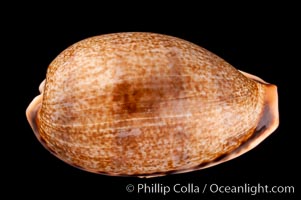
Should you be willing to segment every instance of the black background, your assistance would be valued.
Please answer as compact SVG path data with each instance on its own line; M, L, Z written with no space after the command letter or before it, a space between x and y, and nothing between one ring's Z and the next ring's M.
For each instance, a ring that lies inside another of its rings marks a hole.
M294 102L298 88L297 70L299 66L297 60L300 50L294 50L298 46L296 25L298 21L292 13L284 16L279 9L271 13L265 13L265 9L252 11L244 18L240 17L244 10L228 18L227 11L214 19L209 15L201 16L197 13L193 16L181 19L183 15L179 12L174 14L177 18L170 15L157 19L151 18L154 13L146 14L141 11L131 18L126 18L122 15L116 18L111 18L114 13L89 15L84 18L81 12L71 10L70 14L57 16L57 12L53 10L41 9L35 12L26 12L18 19L9 23L8 32L12 39L3 38L3 42L10 41L7 50L15 85L10 86L9 92L14 97L7 99L14 104L13 108L12 117L8 117L13 123L12 128L9 132L9 139L5 140L8 146L3 154L9 158L5 165L9 169L3 170L4 176L9 175L7 186L15 189L14 196L21 190L24 197L39 197L38 191L47 196L61 197L65 196L76 197L83 194L89 199L93 197L94 199L111 198L121 195L123 199L144 199L150 196L160 199L172 198L178 199L295 199L299 189L298 180L300 166L297 162L300 153L297 124L298 114L295 118L298 108ZM278 86L279 97L280 125L276 131L256 148L238 158L212 168L188 173L148 179L144 179L124 177L113 177L94 174L79 170L62 162L52 155L39 144L26 120L25 109L31 101L38 93L38 86L45 77L48 65L59 53L72 44L87 37L108 33L137 31L162 33L182 38L199 45L213 52L227 61L240 70L254 74L269 82ZM255 196L238 194L213 194L209 192L202 194L169 194L165 197L161 194L137 194L137 190L129 194L125 189L126 185L131 184L136 185L140 183L172 185L179 183L183 185L190 183L201 186L205 184L234 185L242 185L246 183L252 185L291 185L295 187L295 194L259 194ZM30 191L23 188L29 185Z

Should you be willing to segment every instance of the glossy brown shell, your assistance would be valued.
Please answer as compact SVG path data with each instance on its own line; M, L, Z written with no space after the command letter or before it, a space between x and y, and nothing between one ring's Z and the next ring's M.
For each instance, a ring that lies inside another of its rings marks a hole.
M268 84L256 77L239 71L219 57L196 45L174 37L150 33L119 33L98 36L86 39L75 44L63 51L49 66L45 82L40 87L42 94L31 103L27 110L27 117L39 141L57 157L72 165L91 172L113 175L153 176L177 172L184 172L208 167L232 159L253 148L275 130L278 124L277 86Z

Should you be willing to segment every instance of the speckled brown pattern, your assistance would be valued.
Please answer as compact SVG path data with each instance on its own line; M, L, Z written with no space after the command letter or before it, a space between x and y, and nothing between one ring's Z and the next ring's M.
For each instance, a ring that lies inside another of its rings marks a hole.
M88 171L113 175L128 175L147 176L158 175L170 172L183 172L214 165L236 157L252 148L269 135L278 126L277 97L276 87L269 85L258 78L244 73L244 75L222 59L202 48L186 41L171 36L149 33L118 33L98 36L86 39L75 44L63 51L49 66L45 85L41 85L42 94L35 99L27 110L27 117L38 138L44 146L59 158L68 163ZM270 87L273 92L266 92ZM272 106L277 107L271 111ZM254 137L254 133L260 136Z

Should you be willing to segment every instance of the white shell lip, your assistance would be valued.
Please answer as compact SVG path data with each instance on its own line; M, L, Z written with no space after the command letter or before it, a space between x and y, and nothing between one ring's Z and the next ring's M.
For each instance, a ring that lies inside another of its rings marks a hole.
M260 78L256 76L246 72L239 70L238 71L248 78L256 81L261 83L268 84L267 82Z
M44 90L46 79L44 79L39 86L39 90L41 94L45 91Z

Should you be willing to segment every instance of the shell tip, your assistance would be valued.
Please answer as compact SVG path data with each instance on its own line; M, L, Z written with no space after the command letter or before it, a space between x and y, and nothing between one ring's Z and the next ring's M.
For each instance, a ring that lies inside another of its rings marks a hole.
M264 105L263 114L261 120L258 125L258 128L260 128L264 126L267 130L268 134L273 133L271 132L275 131L279 124L279 120L278 103L278 99L277 86L272 84L269 84L265 85L266 92L265 93Z

